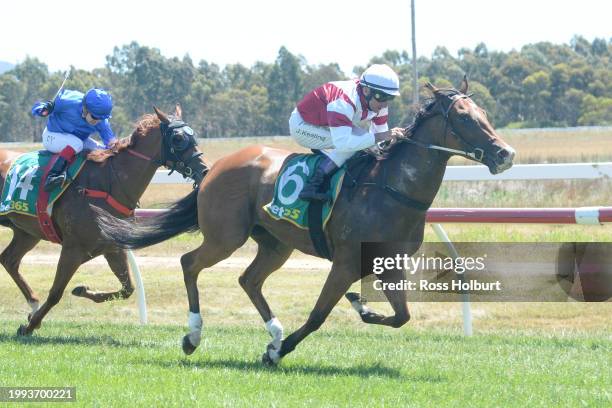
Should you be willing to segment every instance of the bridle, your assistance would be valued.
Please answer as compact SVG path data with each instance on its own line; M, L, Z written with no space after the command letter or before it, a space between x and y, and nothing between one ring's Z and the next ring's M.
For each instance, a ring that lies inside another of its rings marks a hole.
M464 145L469 147L472 150L460 150L432 144L425 143L411 139L411 138L402 139L399 141L410 143L425 148L435 150L443 151L459 155L483 164L484 154L484 149L476 147L459 134L455 132L452 125L449 120L449 113L456 102L462 99L470 98L472 94L454 94L451 98L449 106L445 109L442 101L440 101L440 112L445 120L444 131L444 136L445 138L448 132L463 143Z
M194 188L198 187L208 171L208 167L200 160L196 160L203 154L195 149L187 161L182 160L181 155L189 149L197 146L193 129L181 120L172 120L168 123L160 122L160 128L162 139L162 144L159 161L128 147L125 151L131 155L155 164L159 167L163 165L171 169L170 174L175 171L187 178L192 178L194 182ZM112 182L110 182L108 191L102 191L84 187L79 187L80 193L87 197L103 199L118 212L125 216L133 216L133 209L124 205L112 196ZM130 195L124 189L113 168L113 161L110 161L108 167L111 181L114 176L118 181L117 185L125 197L129 199Z
M208 170L206 166L202 165L201 161L197 160L203 153L195 150L192 154L186 161L182 159L182 154L187 150L196 146L195 133L189 125L181 120L173 120L168 123L160 122L160 129L162 133L162 147L158 164L168 167L170 170L169 175L176 171L185 178L192 178L197 186L203 179Z
M175 119L168 123L160 122L160 130L162 137L162 144L159 161L153 158L131 149L127 149L128 153L139 158L156 163L159 166L164 166L170 169L169 175L176 171L185 178L193 178L195 187L200 184L209 169L197 159L204 154L195 150L192 154L186 161L182 159L182 154L189 149L194 148L197 144L195 137L195 133L189 125L181 120Z
M449 148L442 146L417 141L410 138L404 138L397 140L397 143L405 142L410 143L423 148L442 151L456 154L481 163L484 157L484 150L474 146L454 131L452 125L449 120L449 114L455 103L461 99L468 99L471 95L456 93L451 97L451 101L448 107L444 108L443 102L439 101L440 109L439 114L443 116L445 121L444 132L444 138L449 131L455 137L465 145L470 147L472 150L461 150ZM412 198L396 189L387 183L387 176L386 167L383 166L379 177L373 182L365 182L360 185L364 187L373 187L381 189L395 200L407 207L422 211L427 211L431 205L431 202L421 202ZM383 150L387 142L382 142L377 145ZM410 132L414 132L415 128L411 127L406 129L406 133ZM355 179L355 185L358 185ZM432 116L437 113L433 113Z

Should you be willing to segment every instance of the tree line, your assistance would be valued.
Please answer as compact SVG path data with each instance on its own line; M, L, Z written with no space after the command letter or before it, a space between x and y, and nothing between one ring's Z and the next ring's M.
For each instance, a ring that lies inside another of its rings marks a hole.
M109 89L115 101L112 122L113 129L120 136L126 136L140 115L151 112L154 105L170 111L176 102L182 105L185 118L201 137L233 137L289 134L287 120L297 101L307 92L326 81L348 79L336 63L312 65L282 46L274 63L258 62L249 67L239 64L222 66L203 60L196 64L189 56L168 58L163 56L159 50L133 43L114 48L112 55L106 56L106 66L89 71L73 68L66 88L84 91L94 86ZM417 61L421 99L430 97L421 85L428 80L439 87L457 86L465 73L468 77L475 101L487 110L489 117L496 127L536 127L592 125L612 125L612 83L609 68L612 64L612 40L595 39L591 42L577 35L568 44L536 43L509 52L489 51L483 42L473 49L463 48L454 56L444 47L437 47L430 58L420 57ZM54 95L63 78L63 72L50 72L47 65L35 58L28 58L0 76L0 141L39 141L45 121L31 116L30 107L37 100L46 100ZM412 62L407 52L389 50L352 70L355 77L371 63L385 63L393 67L400 76L402 95L390 104L390 124L395 127L409 124L417 109L412 102Z

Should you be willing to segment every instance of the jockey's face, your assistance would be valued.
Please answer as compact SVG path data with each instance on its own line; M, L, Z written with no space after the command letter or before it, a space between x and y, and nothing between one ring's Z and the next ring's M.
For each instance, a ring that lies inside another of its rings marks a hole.
M83 116L87 122L89 124L93 126L97 125L101 120L99 119L95 119L87 109L85 105L83 103Z
M382 109L387 107L389 102L389 101L380 102L374 98L373 97L369 100L368 104L368 108L372 111L376 113L377 113ZM372 91L371 89L367 87L363 87L363 92L366 97L369 96Z

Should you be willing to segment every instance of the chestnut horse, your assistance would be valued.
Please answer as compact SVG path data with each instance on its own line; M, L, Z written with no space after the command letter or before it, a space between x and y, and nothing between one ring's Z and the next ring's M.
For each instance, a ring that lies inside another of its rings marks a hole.
M83 195L84 188L106 192L127 209L134 209L158 168L162 164L194 178L196 182L202 179L206 168L200 157L192 130L180 120L181 110L177 105L174 117L170 117L155 108L155 115L150 114L142 117L131 136L121 140L115 150L96 150L89 153L86 164L53 207L52 218L56 230L62 239L60 256L54 280L45 304L39 307L39 299L19 272L20 260L42 239L46 239L35 217L12 213L0 217L0 224L13 229L13 239L0 256L0 261L19 288L32 308L28 325L21 325L18 331L18 335L29 335L40 326L42 320L52 307L59 302L68 283L80 265L99 255L103 255L122 286L117 292L96 292L84 287L75 288L72 294L99 302L130 297L133 291L133 285L128 266L126 251L111 243L106 243L100 240L94 213L89 204L94 203L111 211L118 216L123 216L102 199ZM21 153L0 149L0 180L3 186L10 165Z
M321 326L333 308L353 283L360 279L360 246L362 242L403 241L413 243L410 254L416 252L423 239L426 211L440 187L448 160L455 153L485 164L494 175L511 167L515 151L501 139L487 119L486 113L466 94L468 85L464 78L460 91L453 89L437 89L432 84L427 85L434 97L418 113L413 124L406 131L407 137L393 144L386 160L372 160L358 178L357 187L341 190L325 232L328 245L331 249L333 265L314 308L303 326L283 340L283 329L262 294L262 286L269 275L283 265L294 249L313 255L317 255L308 232L286 222L273 220L262 208L272 200L275 181L283 163L291 152L259 146L248 147L217 161L199 188L174 204L167 213L148 219L138 217L134 220L98 217L103 234L112 241L129 248L139 248L157 243L183 232L200 230L206 239L198 248L182 256L181 261L188 298L190 333L183 338L183 351L190 355L200 343L202 326L197 281L200 271L228 257L251 237L258 243L257 256L240 277L239 282L260 314L273 339L263 356L264 363L275 364L307 336ZM409 320L406 292L388 290L385 294L394 311L394 316L385 316L363 306L357 294L346 295L366 323L400 327ZM400 282L404 274L382 276L383 281Z

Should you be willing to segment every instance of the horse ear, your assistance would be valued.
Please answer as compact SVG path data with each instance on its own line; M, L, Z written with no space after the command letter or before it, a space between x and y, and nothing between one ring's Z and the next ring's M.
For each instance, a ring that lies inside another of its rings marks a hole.
M460 85L460 87L459 91L463 94L467 94L468 88L468 82L467 77L464 73L464 76Z
M439 92L438 88L437 88L432 84L430 82L426 82L425 85L426 88L430 90L433 94L435 94Z
M179 103L176 103L175 108L175 115L178 119L182 119L182 109Z
M160 110L155 106L154 105L154 110L158 118L164 123L170 123L170 121L165 113Z

